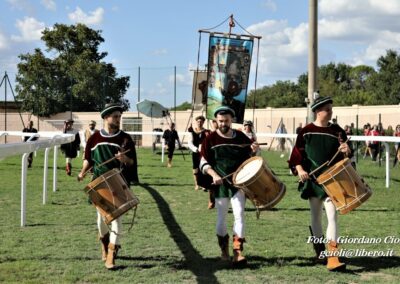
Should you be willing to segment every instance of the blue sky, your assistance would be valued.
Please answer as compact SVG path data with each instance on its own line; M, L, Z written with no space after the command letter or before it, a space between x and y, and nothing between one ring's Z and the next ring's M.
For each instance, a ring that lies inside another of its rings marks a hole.
M105 60L114 64L119 75L130 76L131 85L126 96L130 101L132 110L136 110L135 105L138 99L138 67L141 67L140 99L158 100L165 107L172 107L174 103L174 66L176 66L176 103L191 101L192 71L197 65L199 35L198 30L216 26L232 14L242 27L254 34L261 36L257 86L269 85L279 80L296 80L299 75L307 71L308 49L308 0L204 0L200 1L180 0L88 0L84 1L26 0L1 0L0 5L0 74L7 72L12 82L15 77L19 54L31 52L37 47L44 49L39 33L46 27L51 27L56 23L70 24L83 23L96 30L101 30L105 41L100 47L100 51L107 51L108 55ZM353 65L364 64L374 66L378 57L385 54L387 49L398 49L400 42L400 0L379 0L319 0L319 64L336 63L342 62ZM200 65L204 66L207 60L208 34L202 34L200 53ZM254 89L255 84L254 79L257 49L255 44L249 90ZM228 32L228 24L225 23L214 31ZM237 25L232 32L240 34L246 33ZM4 100L4 87L0 91L0 100Z

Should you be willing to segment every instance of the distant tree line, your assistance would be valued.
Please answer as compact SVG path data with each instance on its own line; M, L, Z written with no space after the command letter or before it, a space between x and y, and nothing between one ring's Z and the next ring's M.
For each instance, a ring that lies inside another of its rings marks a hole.
M370 66L363 65L355 66L354 67L343 63L330 63L319 67L317 75L320 95L333 97L336 106L341 106L357 104L362 105L391 105L400 103L400 56L395 50L388 50L385 56L381 56L377 61L377 70ZM304 73L299 76L297 82L288 81L279 81L269 86L265 86L255 91L251 90L247 95L246 108L261 108L272 107L276 108L291 107L306 107L305 98L308 98L308 74ZM177 106L177 110L188 109L188 103L186 102L181 105Z
M400 103L400 56L395 50L388 50L385 56L381 56L377 61L377 71L372 67L364 65L352 66L342 63L330 63L319 67L317 75L320 95L333 97L336 106L340 106L357 104L364 105L391 105ZM255 91L250 91L247 97L246 107L250 108L283 107L306 107L305 99L308 95L308 74L304 73L298 77L297 82L285 81L278 81L274 84L270 86L265 86Z

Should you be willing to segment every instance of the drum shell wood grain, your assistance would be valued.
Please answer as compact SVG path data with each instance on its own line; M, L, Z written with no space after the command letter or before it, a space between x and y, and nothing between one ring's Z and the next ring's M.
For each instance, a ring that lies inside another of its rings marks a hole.
M106 224L110 224L114 220L126 213L126 212L139 204L139 200L138 199L129 188L125 181L121 175L119 170L113 169L95 179L86 186L84 190L88 195L93 204L99 211L103 217Z
M262 157L256 156L250 158L241 164L233 176L233 182L236 187L240 188L258 209L269 209L275 206L284 196L286 191L286 187L274 174L265 163ZM260 167L251 173L252 177L245 181L241 181L238 178L240 174L244 169L252 163L257 163Z
M356 171L351 164L350 159L346 158L344 160L340 161L325 171L317 178L317 182L322 185L326 193L330 197L336 208L341 214L346 214L358 207L366 201L372 195L372 191L369 186L364 180Z

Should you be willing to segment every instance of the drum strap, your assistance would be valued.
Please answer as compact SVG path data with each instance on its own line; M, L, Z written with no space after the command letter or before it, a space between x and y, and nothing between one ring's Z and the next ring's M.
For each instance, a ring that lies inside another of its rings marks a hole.
M133 206L133 214L129 229L128 229L127 233L129 233L133 227L135 218L136 216L137 204L134 208ZM127 234L124 233L117 233L114 231L112 231L111 226L109 224L105 224L108 226L109 232L112 232L119 236L123 236Z

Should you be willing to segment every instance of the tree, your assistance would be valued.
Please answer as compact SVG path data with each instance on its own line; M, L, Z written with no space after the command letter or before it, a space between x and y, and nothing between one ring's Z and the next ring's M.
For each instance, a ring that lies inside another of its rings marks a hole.
M374 93L379 104L400 104L400 57L397 52L392 50L388 50L385 56L381 56L377 61L378 71L370 76L367 80L367 85L370 90Z
M181 104L177 106L176 105L176 110L179 111L183 111L187 110L192 109L192 104L188 102L184 101L186 102L184 102ZM170 111L174 111L175 110L174 108L170 108Z
M22 109L40 116L46 116L70 110L75 111L100 111L107 102L117 102L123 104L125 109L129 109L129 101L123 98L129 86L129 77L118 77L115 67L111 64L103 61L108 53L98 51L99 46L104 40L98 31L93 30L82 24L68 26L61 24L55 24L53 28L44 30L42 40L46 43L48 58L41 49L35 49L33 53L21 54L16 79L17 100L22 101Z
M306 95L296 83L289 81L278 81L271 86L266 86L256 91L251 91L248 96L246 103L246 107L251 108L280 107L300 107L305 106L305 99Z

